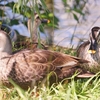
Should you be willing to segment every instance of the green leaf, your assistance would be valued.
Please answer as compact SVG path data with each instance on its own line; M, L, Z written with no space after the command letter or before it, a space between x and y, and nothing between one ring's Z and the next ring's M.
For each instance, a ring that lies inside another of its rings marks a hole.
M44 8L48 13L49 11L47 7L45 2L43 1L45 0L41 0L41 2Z
M79 19L76 14L73 13L74 18L78 23L79 21Z
M83 15L85 14L81 11L83 10L77 9L73 8L75 9L72 10L82 15Z
M20 5L17 4L19 3L15 3L13 9L14 12L19 13L20 13Z
M35 9L39 16L41 17L40 11L38 5L36 1L35 8Z
M49 17L54 17L54 14L53 13L49 13Z
M5 16L4 12L5 11L0 9L0 16L3 17Z
M66 3L67 0L62 0L64 4L65 3Z
M40 31L44 33L44 30L42 25L39 26Z
M25 91L20 87L11 79L9 77L9 82L15 87L20 96L23 100L27 100L25 96Z
M66 5L67 7L67 0L62 0L65 7Z
M13 8L15 3L14 2L10 2L8 3L4 6L9 6L12 10Z
M12 20L10 20L10 24L11 26L14 25L18 25L20 23L18 21L20 20L14 19Z

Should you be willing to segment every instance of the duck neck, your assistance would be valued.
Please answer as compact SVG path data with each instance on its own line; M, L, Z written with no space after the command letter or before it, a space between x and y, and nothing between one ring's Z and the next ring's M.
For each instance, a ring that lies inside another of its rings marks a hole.
M99 55L100 55L100 44L97 45L96 53Z
M28 29L30 33L31 42L35 43L38 42L38 28L39 26L34 22L30 19L29 18L28 25Z
M90 45L91 44L87 45L84 49L84 55L87 55L85 56L90 55L89 51Z

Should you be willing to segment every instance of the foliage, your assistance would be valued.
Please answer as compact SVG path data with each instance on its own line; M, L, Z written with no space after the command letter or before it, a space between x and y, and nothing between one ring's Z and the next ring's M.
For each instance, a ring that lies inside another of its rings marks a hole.
M59 28L58 22L59 22L58 18L55 16L54 11L54 7L53 5L54 1L52 0L17 0L17 2L13 2L5 1L4 2L8 2L1 5L4 9L1 9L0 7L0 10L1 22L7 24L11 26L20 24L21 23L26 25L27 27L27 18L32 18L32 22L34 19L34 13L38 13L41 19L44 18L46 18L50 20L50 23L47 25L41 25L40 27L40 31L43 32L44 32L44 28L43 28L44 26L52 28L52 29ZM63 3L65 8L66 13L72 14L74 19L78 22L79 22L79 15L84 16L86 13L83 11L85 6L87 2L87 0L62 0ZM12 9L13 15L12 19L11 17L10 19L9 16L7 16L5 8L8 7L10 8L8 9ZM23 17L23 19L19 18L19 15L22 15ZM73 35L71 39L71 43L72 42L74 35ZM72 5L69 4L69 2L72 2ZM15 16L15 14L20 14L17 16ZM1 4L3 1L4 0L0 1ZM6 19L4 18L5 16L6 18ZM51 36L50 38L52 38Z
M68 0L62 0L65 7L65 11L68 13L71 13L76 21L79 22L79 15L83 16L84 17L87 12L88 14L88 10L84 11L84 8L86 4L88 1L89 0L70 0L72 1ZM68 3L71 2L72 2L73 5L72 6Z
M51 3L52 6L53 4L53 1L51 0L52 2L51 2L48 0L18 0L18 2L8 2L0 6L9 7L13 10L14 13L18 13L24 16L25 17L33 17L34 20L34 14L35 12L38 13L41 18L46 18L50 19L51 23L49 24L48 25L48 26L58 28L58 19L54 16L54 12L52 10L51 12L49 8L48 10L48 5L47 7L48 2ZM85 11L84 13L83 10L87 2L87 0L74 0L73 2L73 6L72 6L67 2L70 0L62 0L63 3L65 7L66 13L71 13L73 16L75 20L79 21L78 14L82 15L83 16L85 15ZM15 24L18 24L19 19L18 19L14 17L15 18L10 19L10 22L9 22L11 26ZM5 11L4 9L0 9L1 10L0 12L0 16L2 17L7 15L5 15ZM53 7L52 8L53 10Z

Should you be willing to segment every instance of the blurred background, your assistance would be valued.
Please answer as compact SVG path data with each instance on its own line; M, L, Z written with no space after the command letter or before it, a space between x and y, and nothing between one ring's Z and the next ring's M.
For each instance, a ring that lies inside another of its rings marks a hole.
M87 40L92 27L95 26L100 26L100 0L0 0L0 19L1 25L3 24L9 26L13 32L13 35L16 34L20 36L25 36L30 37L30 34L27 27L27 19L31 17L34 17L34 13L38 13L41 18L46 18L50 20L50 23L47 25L43 25L39 27L40 37L41 37L41 41L45 42L45 44L49 45L53 45L71 48L77 48L82 42ZM13 36L12 37L13 39Z

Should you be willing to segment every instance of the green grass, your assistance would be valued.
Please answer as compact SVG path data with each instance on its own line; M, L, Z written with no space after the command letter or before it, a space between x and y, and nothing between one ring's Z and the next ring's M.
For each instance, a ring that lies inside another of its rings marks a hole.
M99 75L100 77L99 73L97 74L93 77L88 79L77 79L76 80L75 75L68 79L63 79L61 82L52 84L50 87L47 85L41 85L37 87L34 87L33 90L30 90L30 89L26 91L22 89L12 81L10 79L10 81L13 85L14 87L13 88L9 88L2 85L0 87L0 100L100 100L100 82ZM63 52L67 54L73 55L77 55L76 54L75 50L71 49L69 49L58 47L52 47L51 49L55 51Z
M0 86L0 100L100 100L100 83L99 74L98 74L93 77L89 79L75 79L73 75L70 79L70 81L69 83L68 81L69 79L64 79L61 83L60 81L57 85L56 83L54 84L50 87L43 85L38 87L34 87L34 89L30 91L30 89L26 91L22 89L13 82L10 80L11 82L14 86L14 88L9 88L2 86Z

